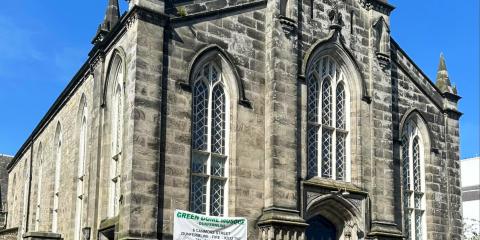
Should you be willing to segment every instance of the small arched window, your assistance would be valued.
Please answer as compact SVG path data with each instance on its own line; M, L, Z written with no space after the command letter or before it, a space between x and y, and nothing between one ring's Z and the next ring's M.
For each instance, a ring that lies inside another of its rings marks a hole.
M87 126L88 128L87 119L87 108L86 103L84 98L83 103L80 121L80 125L78 153L78 165L76 182L77 185L76 202L75 225L74 240L80 240L82 235L81 233L82 229L82 221L84 201L85 189L85 168L87 152Z
M58 213L59 207L60 185L61 170L62 152L62 136L60 123L58 123L56 133L54 146L55 152L55 171L54 186L54 190L52 216L52 232L57 234L58 230Z
M322 57L313 62L308 74L307 85L308 96L307 99L308 117L307 144L308 148L307 153L307 173L308 177L318 177L333 179L341 181L350 181L349 138L349 96L345 76L341 69L333 59L329 57Z
M228 146L229 108L228 97L225 85L223 74L218 66L215 62L209 62L200 66L195 72L193 84L192 131L192 141L191 196L190 205L191 211L196 213L217 216L226 216L227 200L226 194L228 174Z
M111 152L109 186L109 203L108 214L110 218L118 215L120 198L121 195L120 188L122 155L123 137L123 121L124 91L123 87L124 71L123 62L119 56L116 56L113 63L110 75L110 81L112 84L111 113Z
M425 208L426 202L424 188L425 190L424 171L424 147L419 128L412 122L408 122L404 130L402 137L402 162L403 184L403 196L404 218L404 226L407 239L412 240L422 240L426 239L426 229Z

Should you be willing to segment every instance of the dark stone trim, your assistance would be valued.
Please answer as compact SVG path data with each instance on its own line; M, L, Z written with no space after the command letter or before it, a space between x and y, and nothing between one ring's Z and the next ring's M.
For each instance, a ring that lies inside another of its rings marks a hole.
M394 222L386 221L371 221L371 226L370 231L367 235L367 236L372 237L388 237L391 239L404 239L404 236L402 230L400 230L398 225Z
M14 233L18 232L18 227L14 227L16 228L12 228L1 230L0 231L0 236L4 236L10 234L10 233Z
M123 48L116 48L111 55L108 65L106 73L104 77L105 80L103 84L104 84L103 89L103 93L101 105L102 108L106 106L107 104L107 95L109 87L110 85L114 83L110 83L110 73L112 70L113 64L116 59L116 58L120 58L122 67L123 67L124 71L123 78L125 79L121 79L123 85L125 84L127 75L128 75L127 71L126 54ZM103 57L103 61L105 60Z
M393 45L393 48L391 48L401 52L402 54L413 66L427 81L437 92L439 95L443 96L443 94L442 92L435 84L423 71L410 57L400 46L394 39L392 36L390 40L391 41L391 45ZM396 60L396 56L395 54L391 54L392 56L392 61L394 61L397 65L401 65L403 68L403 65L399 64ZM405 71L404 69L404 71L408 73L408 71ZM410 74L409 77L411 77Z
M101 221L99 226L98 231L101 232L108 229L114 228L118 225L119 221L119 216L115 216L117 217L109 218L105 219Z
M61 234L49 232L28 232L23 235L24 240L25 239L30 239L34 240L43 239L62 239L62 238Z
M370 10L372 9L376 11L380 12L387 15L391 15L390 14L395 8L394 6L385 2L377 0L361 0L360 2L362 5L366 10Z
M293 226L297 227L304 228L308 227L308 225L303 218L300 217L300 213L298 210L278 207L270 207L263 210L263 214L258 221L257 226L261 227L263 226L280 225L287 226Z
M7 170L9 173L19 160L19 159L25 152L34 142L38 135L42 133L48 123L52 121L56 115L74 94L76 91L86 78L84 77L90 73L90 61L84 62L84 64L76 74L67 86L62 92L39 123L25 142L20 148L11 161L7 166Z
M392 63L394 63L408 78L433 104L441 111L445 110L444 109L443 106L443 102L440 100L435 99L434 96L431 95L419 82L415 80L416 78L417 77L413 77L404 65L396 61L396 57L394 56L392 56ZM438 88L437 91L439 91Z
M336 49L346 55L349 61L351 61L354 67L356 72L360 78L359 80L361 85L361 91L360 95L362 100L370 104L371 102L371 97L368 92L367 88L367 84L365 80L365 77L354 55L345 44L345 41L340 28L334 28L329 34L326 38L317 41L309 48L305 54L301 64L300 72L299 76L305 76L312 60L312 58L319 49L325 46Z
M447 98L449 100L454 102L458 102L462 97L459 96L453 93L448 92L444 92L446 93L443 93L443 97Z
M360 195L366 197L368 196L368 192L358 187L351 183L338 181L331 179L324 179L319 177L315 177L310 179L309 179L302 182L304 189L311 188L311 187L316 188L320 187L321 188L333 191L344 190L345 190L352 194Z
M127 30L127 26L132 19L136 18L147 21L149 19L153 22L159 24L165 23L166 22L161 20L169 19L167 15L141 7L136 6L124 15L120 21L105 38L101 43L95 44L88 55L89 57L79 70L77 72L67 86L62 92L36 127L24 143L17 152L11 161L7 166L7 170L9 173L19 160L19 157L22 156L28 147L33 144L38 135L42 133L44 129L74 94L78 88L89 74L93 74L93 70L92 65L95 65L100 59L104 58L105 53L109 51L120 38ZM150 19L162 19L157 22ZM152 16L157 16L156 18Z
M428 135L431 145L430 147L432 151L432 153L434 149L438 149L438 145L435 139L428 121L426 119L421 111L415 108L413 108L408 110L408 111L404 113L400 121L399 128L400 133L397 139L395 140L398 141L401 145L401 136L403 135L403 131L405 126L405 123L411 119L415 120L414 117L417 116L422 120L424 124L427 129Z
M214 10L210 11L195 13L180 17L171 17L170 21L172 25L183 25L188 23L192 21L198 21L199 19L212 18L221 18L224 14L240 13L248 11L255 9L265 8L267 4L267 0L262 0L233 6Z
M452 109L448 108L443 111L448 117L452 119L459 120L460 118L460 117L464 114L454 109Z
M304 84L305 86L306 82L306 78L305 75L301 74L298 75L298 80L300 84Z
M243 100L239 100L238 104L244 107L249 109L253 109L253 105L252 104L249 100L245 99Z
M219 56L223 57L230 67L234 75L234 80L237 84L238 91L239 103L243 103L247 106L251 107L250 101L245 96L244 84L235 63L236 63L235 59L226 51L219 46L215 44L211 44L199 50L193 57L190 61L188 69L188 78L189 84L191 89L193 89L194 80L194 76L193 76L195 68L199 60L201 60L203 56L213 53L215 56Z
M189 83L181 82L176 82L176 84L178 87L179 88L184 91L191 93L192 91L192 87Z

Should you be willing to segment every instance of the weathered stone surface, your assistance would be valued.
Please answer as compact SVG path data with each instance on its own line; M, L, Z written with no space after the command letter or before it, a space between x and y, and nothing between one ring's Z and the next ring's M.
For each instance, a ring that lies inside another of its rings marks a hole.
M6 220L8 207L7 203L8 183L8 177L7 166L10 161L11 161L12 157L0 154L0 229L4 229L6 226Z
M425 176L427 239L458 239L461 235L459 172L459 132L457 104L458 96L442 94L388 34L390 6L377 0L348 1L337 7L330 1L303 1L295 5L290 1L251 1L221 0L165 3L159 0L131 0L129 12L106 38L94 46L87 64L75 78L52 112L22 148L9 167L8 227L19 227L19 232L51 230L55 155L54 138L57 124L61 124L63 143L61 163L61 182L59 218L59 233L66 239L73 239L74 231L79 134L78 114L83 95L87 102L89 123L83 225L91 228L94 240L100 230L113 229L119 239L171 239L173 231L173 214L176 209L190 210L190 202L192 149L191 144L192 98L191 69L198 56L205 52L219 54L230 63L224 70L231 68L238 88L237 99L230 100L228 215L248 218L248 239L305 239L304 231L308 220L316 214L328 218L343 230L340 234L357 239L400 239L405 231L403 227L400 142L404 122L411 113L419 114L427 126L431 149L426 149ZM318 177L307 179L307 98L306 73L313 55L318 52L332 56L348 74L347 82L350 87L350 142L351 178L348 183ZM112 91L109 80L109 66L117 53L125 63L123 139L121 158L121 200L119 217L111 218L107 214L112 135ZM44 164L41 189L38 185L40 146L43 152ZM377 24L380 18L383 30L379 33Z

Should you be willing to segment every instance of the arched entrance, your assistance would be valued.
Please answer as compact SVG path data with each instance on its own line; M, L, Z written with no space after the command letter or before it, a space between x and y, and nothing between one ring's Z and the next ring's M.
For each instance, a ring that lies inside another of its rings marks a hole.
M306 240L359 240L364 239L364 225L362 219L361 205L355 205L349 200L338 194L327 194L325 195L321 195L312 199L307 203L305 215L305 220L309 225L306 230Z
M320 215L318 215L308 220L307 222L309 226L306 230L306 240L337 240L337 230L334 224L329 221L329 220L325 218Z

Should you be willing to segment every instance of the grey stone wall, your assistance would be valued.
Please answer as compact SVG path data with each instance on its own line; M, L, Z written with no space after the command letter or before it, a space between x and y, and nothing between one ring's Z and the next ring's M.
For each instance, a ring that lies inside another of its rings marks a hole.
M307 205L320 196L331 195L340 188L350 191L353 198L340 200L350 201L358 211L356 229L364 231L368 239L401 239L404 230L402 221L400 139L402 121L413 112L420 114L428 126L431 145L425 160L428 239L458 239L461 233L459 170L459 130L456 97L441 93L390 37L382 38L382 47L377 47L380 35L373 26L381 18L388 24L391 7L373 0L363 1L349 0L339 7L343 22L336 32L328 16L334 7L331 1L254 1L194 1L169 5L157 0L136 0L130 2L130 11L106 41L93 47L87 66L74 79L74 85L48 120L15 158L17 162L10 167L8 200L10 210L8 227L25 228L24 219L28 220L28 232L35 228L36 215L41 216L39 231L50 231L53 200L54 153L54 137L57 124L61 123L63 140L59 221L59 231L65 239L73 239L78 151L78 115L82 94L87 100L89 123L84 224L92 228L92 236L96 239L97 231L107 223L117 221L107 217L111 132L111 92L108 88L108 70L114 54L120 54L126 65L124 123L121 180L122 201L116 230L118 239L172 239L174 209L188 210L190 201L191 131L192 97L189 72L195 59L205 51L212 51L225 57L238 73L239 97L232 101L229 162L228 201L229 215L248 218L249 239L287 239L289 235L300 240L309 216ZM350 183L341 183L318 178L306 179L306 100L305 68L310 54L319 48L328 43L340 52L334 56L357 72L352 82L351 117L351 144L352 178ZM42 191L38 193L38 150L41 143L45 164ZM28 211L23 210L25 195L24 186L30 176L31 180ZM40 212L36 210L37 195L41 193ZM341 209L341 204L335 203L327 206ZM32 162L32 175L26 174ZM280 10L286 3L287 11Z
M7 208L7 203L8 183L8 177L7 166L10 161L11 161L12 157L0 154L0 229L4 228L6 226Z
M0 209L2 209L3 204L6 203L7 199L8 187L8 177L7 166L10 161L11 161L12 157L10 156L0 154Z

